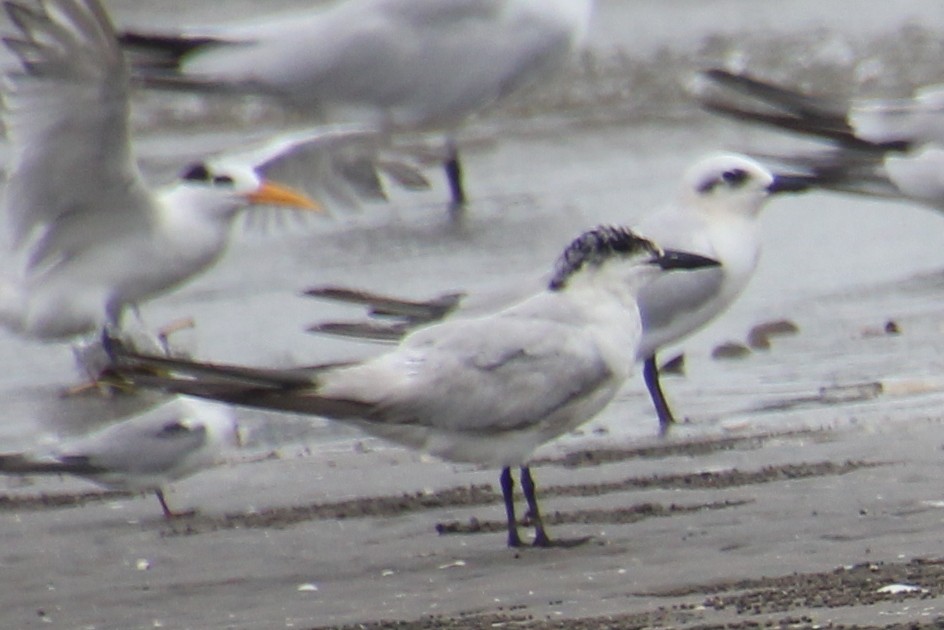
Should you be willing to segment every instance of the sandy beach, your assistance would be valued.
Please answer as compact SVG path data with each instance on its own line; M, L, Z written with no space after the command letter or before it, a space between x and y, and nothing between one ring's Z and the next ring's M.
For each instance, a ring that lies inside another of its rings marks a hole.
M154 499L101 494L79 481L49 480L5 488L0 499L1 544L0 605L5 627L106 628L375 628L806 627L928 627L944 618L944 543L940 419L916 418L835 430L734 434L717 438L653 440L643 447L606 446L541 457L534 469L552 534L565 545L557 549L504 548L503 516L495 473L435 462L373 440L305 456L298 452L216 469L176 485L168 499L178 508L198 507L197 515L165 523Z
M108 492L78 478L0 477L0 627L97 630L294 628L927 628L944 626L944 258L941 215L912 205L817 193L773 203L763 216L764 255L753 281L728 314L661 358L685 351L684 373L664 381L674 409L687 420L663 440L639 377L599 417L536 453L533 469L554 549L507 549L497 471L444 463L317 420L237 412L253 436L246 450L231 453L227 464L173 484L166 495L172 507L197 513L165 522L155 498ZM421 297L461 289L480 299L540 277L574 234L600 223L632 224L674 194L679 176L693 160L717 149L776 148L782 140L701 114L685 92L691 74L708 61L744 63L764 74L860 94L900 95L938 78L944 17L935 3L922 0L906 16L899 5L796 2L779 5L733 0L654 2L602 0L589 53L558 83L478 119L460 135L471 202L462 221L449 221L440 173L427 193L392 192L389 202L274 236L245 232L217 268L181 290L144 306L145 321L155 326L188 314L198 323L179 340L198 358L274 367L354 359L383 349L303 333L316 320L357 317L357 312L299 296L311 284L338 284ZM67 345L41 345L0 331L0 451L42 447L150 406L155 397L61 398L58 393L78 380ZM266 109L147 96L134 103L145 165L166 176L188 155L239 142L283 121ZM121 20L165 23L217 15L218 4L108 2ZM746 347L752 325L784 318L799 332L774 338L769 350ZM233 17L259 9L259 3L230 0ZM713 358L721 344L736 344L741 359Z

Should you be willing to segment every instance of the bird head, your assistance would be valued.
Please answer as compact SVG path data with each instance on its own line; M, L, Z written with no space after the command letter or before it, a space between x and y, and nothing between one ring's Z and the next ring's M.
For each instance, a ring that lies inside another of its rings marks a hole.
M281 206L310 212L325 213L324 207L304 194L285 185L264 179L249 166L233 164L219 164L211 162L198 162L189 165L182 171L179 180L179 188L197 200L200 205L216 212L223 219L230 219L241 210L251 205L268 206Z
M229 407L217 403L187 398L189 399L178 399L177 403L182 412L176 422L182 427L190 431L197 431L204 432L207 445L212 446L211 451L243 448L243 437L241 429L232 411Z
M552 291L564 289L574 278L596 276L606 271L617 277L620 284L635 289L643 286L665 271L702 268L720 265L716 260L691 253L662 249L652 241L624 227L600 226L582 234L568 246L558 260L549 287Z
M783 192L798 192L809 188L809 181L784 175L776 175L758 162L745 156L731 153L721 153L706 157L690 167L684 176L682 194L683 201L703 211L732 214L752 217L757 215L770 195Z

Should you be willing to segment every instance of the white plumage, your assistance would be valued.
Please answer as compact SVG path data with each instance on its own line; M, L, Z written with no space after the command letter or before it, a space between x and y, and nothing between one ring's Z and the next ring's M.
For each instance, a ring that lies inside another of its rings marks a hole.
M510 466L522 465L522 484L537 530L536 545L550 544L542 526L527 461L535 448L589 420L611 400L630 373L642 329L635 297L641 287L668 269L717 265L713 259L659 250L653 243L621 228L597 228L576 239L559 259L548 289L500 311L469 319L455 318L408 335L395 350L360 364L311 370L270 370L219 366L118 352L115 371L135 383L243 405L330 417L357 425L365 431L448 459L503 467L502 486L508 515L509 545L520 545L515 523Z
M166 503L163 491L168 484L222 463L227 452L239 446L238 426L231 411L221 405L191 399L177 398L150 411L124 420L83 437L67 441L46 453L0 453L0 473L25 475L34 474L73 474L112 489L156 493L166 518L175 516Z
M310 210L320 208L303 195L263 180L248 163L216 168L212 162L188 166L180 179L165 189L151 190L144 182L136 164L130 142L127 67L107 16L97 0L46 0L36 10L12 1L3 4L18 32L3 41L20 60L23 70L5 76L4 119L14 151L9 178L3 194L2 211L7 230L8 265L0 282L0 322L23 335L46 339L65 338L92 331L106 324L118 325L124 309L172 289L214 263L224 250L233 217L249 204L282 204Z

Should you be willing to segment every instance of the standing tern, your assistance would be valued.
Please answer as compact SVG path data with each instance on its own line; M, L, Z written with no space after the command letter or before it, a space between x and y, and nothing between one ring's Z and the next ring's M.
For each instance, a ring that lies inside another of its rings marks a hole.
M136 354L116 343L112 348L115 377L136 384L247 406L323 416L354 424L364 431L450 460L502 467L501 482L507 517L509 547L521 546L516 524L511 466L521 466L521 484L536 531L535 546L548 546L551 542L544 530L527 461L535 448L586 422L606 406L629 375L634 362L632 352L640 341L641 323L635 298L641 287L671 269L693 269L718 265L715 260L687 253L659 249L654 243L624 228L599 227L576 238L558 260L546 289L508 308L476 318L455 318L410 334L393 351L358 364L315 369L273 370L226 366Z
M178 33L151 33L131 31L121 34L122 43L133 52L135 77L147 86L199 91L261 94L273 97L291 106L314 111L318 115L347 120L357 117L388 130L443 130L447 135L445 165L453 208L460 208L466 201L455 135L462 122L491 103L562 68L586 37L594 1L590 0L347 0L322 7L226 26L186 29Z
M845 102L811 95L750 76L719 69L712 69L701 73L706 81L699 95L702 105L710 111L747 122L760 124L829 142L829 150L770 156L794 168L805 169L812 184L825 189L876 197L908 200L944 212L944 85L927 86L918 91L913 98L896 100L867 99Z
M23 475L46 474L69 474L79 476L111 489L139 492L155 492L166 519L182 516L168 507L164 494L165 485L221 463L226 451L240 446L239 430L232 412L224 406L191 399L177 398L150 411L109 426L84 437L65 442L50 453L0 453L0 473Z
M773 173L756 161L739 154L721 153L706 157L689 168L674 202L644 219L636 228L641 233L667 247L688 251L716 259L721 263L720 267L689 274L674 274L659 278L643 288L639 295L639 306L643 323L643 336L636 352L637 359L644 362L643 376L658 416L661 432L665 433L675 419L661 388L656 354L659 349L688 337L724 312L743 291L756 269L761 249L759 214L771 195L787 192L802 192L810 186L807 178Z
M298 192L260 178L252 164L210 160L185 167L179 179L168 187L154 191L146 185L134 159L130 141L127 67L110 21L98 0L43 0L36 9L11 0L3 4L17 32L4 38L5 45L19 60L23 71L6 74L3 118L13 149L13 160L1 205L16 271L0 281L0 323L24 335L44 339L68 338L109 325L118 327L125 309L172 289L212 265L224 251L233 217L250 204L284 205L307 210L320 210L320 206Z
M738 154L721 153L707 156L690 167L686 172L675 201L648 216L634 229L664 246L710 257L720 262L720 267L684 274L668 274L655 280L641 289L638 296L643 325L643 335L638 347L631 350L644 365L643 374L664 434L675 420L661 388L656 356L659 349L684 339L724 312L746 287L758 263L761 248L759 214L771 194L804 191L810 183L806 177L772 173L756 161ZM444 294L425 302L415 302L334 287L320 287L307 290L306 295L368 305L370 314L384 316L386 323L326 322L311 326L310 331L385 341L398 338L414 327L450 315L463 294Z

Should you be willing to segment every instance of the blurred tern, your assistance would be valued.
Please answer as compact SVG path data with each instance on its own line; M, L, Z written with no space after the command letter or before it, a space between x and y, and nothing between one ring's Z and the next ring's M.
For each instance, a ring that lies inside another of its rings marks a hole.
M323 416L355 424L366 432L454 461L502 467L501 482L507 517L509 546L521 546L516 524L511 466L521 466L521 485L536 529L535 546L551 545L542 523L527 461L534 449L589 420L610 402L630 373L634 362L632 352L639 342L642 330L635 297L640 288L669 269L690 269L718 265L713 259L662 249L624 228L600 227L581 235L567 248L557 262L547 289L498 312L471 319L455 318L408 335L395 350L362 363L332 368L273 370L218 365L130 353L117 344L112 349L116 377L132 383L247 406Z
M807 178L781 174L775 175L759 163L742 155L722 153L706 157L688 169L675 202L647 217L635 228L642 234L665 246L715 258L721 266L688 274L674 274L659 278L643 288L638 297L644 333L635 356L644 363L643 375L658 416L661 430L664 434L675 420L661 387L656 356L659 349L684 339L713 320L727 309L743 291L756 269L761 249L759 214L771 195L786 192L802 192L810 186Z
M918 91L913 98L897 100L857 100L849 103L811 95L749 76L720 69L712 69L702 73L706 83L699 97L703 106L710 111L744 121L768 126L828 142L831 148L823 151L768 156L790 167L805 170L812 184L825 189L874 197L909 200L944 212L944 85L927 86Z
M168 484L219 464L228 449L237 448L240 444L237 424L231 411L222 405L178 398L146 413L127 419L81 438L69 441L47 454L23 453L0 454L0 473L24 475L45 474L69 474L79 476L111 489L139 492L155 492L166 519L181 515L168 508L163 489Z
M2 40L21 63L23 71L6 75L3 118L13 149L13 161L1 206L17 271L0 281L0 323L24 335L44 339L68 338L109 325L117 327L126 308L170 290L212 265L224 251L233 218L249 204L284 205L310 211L321 208L302 194L259 178L251 164L211 160L186 167L179 179L167 188L152 191L143 181L130 146L128 72L110 22L98 0L45 0L35 9L10 0L3 4L17 33Z
M761 246L758 218L761 209L773 193L805 191L809 184L806 177L772 173L755 161L739 154L722 153L705 157L687 170L675 201L647 217L634 229L664 246L709 257L720 262L720 267L683 274L668 274L643 287L637 296L643 324L643 335L635 354L644 364L644 378L664 433L675 420L662 391L656 358L659 349L682 340L708 323L726 310L745 288L758 263ZM398 338L412 328L448 316L463 294L444 294L426 302L399 301L395 298L333 287L320 287L306 291L306 295L368 305L370 314L386 316L388 322L325 322L310 327L309 331L386 341Z
M348 0L327 6L228 26L186 29L178 33L125 32L120 39L134 54L135 76L146 86L200 91L263 94L331 118L350 120L355 116L390 131L425 129L444 130L447 135L445 165L454 207L461 207L466 199L454 134L463 121L489 104L561 68L581 44L588 30L593 0Z

